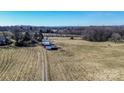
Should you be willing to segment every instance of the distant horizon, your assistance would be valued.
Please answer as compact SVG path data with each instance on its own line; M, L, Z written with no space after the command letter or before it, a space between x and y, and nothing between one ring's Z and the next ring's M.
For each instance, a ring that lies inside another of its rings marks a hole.
M23 25L40 26L51 26L49 27L58 26L110 26L123 25L124 23L124 11L0 11L0 25L3 26L10 26Z
M85 25L81 26L83 25L75 26L71 25L65 26L49 26L37 25L0 25L0 27L4 27L9 26L9 27L14 26L28 26L41 27L83 27L96 26L124 26L124 25Z

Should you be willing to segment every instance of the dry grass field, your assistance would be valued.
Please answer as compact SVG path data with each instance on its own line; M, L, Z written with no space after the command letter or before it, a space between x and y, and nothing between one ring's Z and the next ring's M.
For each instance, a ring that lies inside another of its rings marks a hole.
M0 48L0 80L31 80L35 81L42 80L63 80L110 80L124 80L124 44L117 44L109 42L90 42L78 39L74 40L70 40L69 38L59 38L53 37L49 39L54 42L57 46L61 47L62 48L56 51L46 51L45 49L45 53L43 48L39 46L35 47L25 47L16 48L12 47L8 48Z
M107 42L91 42L80 40L70 40L67 38L51 38L52 42L53 41L62 48L58 51L48 52L49 66L49 72L50 80L124 80L124 44L118 44Z
M39 54L38 53L39 49L40 51L39 47L31 47L27 48L11 48L3 49L5 48L0 48L0 80L42 80L42 75L41 70L42 72L41 68L42 70L41 58Z

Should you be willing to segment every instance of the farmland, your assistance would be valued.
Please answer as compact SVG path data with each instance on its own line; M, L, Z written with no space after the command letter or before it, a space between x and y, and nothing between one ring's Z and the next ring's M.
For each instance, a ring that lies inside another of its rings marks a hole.
M49 56L50 62L49 60L50 70L50 74L51 80L124 80L124 56L123 58L124 52L124 44L118 44L107 42L91 42L80 40L70 40L66 38L59 38L61 39L56 38L52 39L55 43L56 41L56 44L62 47L63 49L60 50L55 52L49 52Z
M13 47L5 48L1 47L0 50L0 80L22 80L33 81L52 80L52 81L59 80L70 80L68 81L75 80L124 80L124 56L123 58L124 52L124 45L123 43L117 44L110 42L95 42L85 41L78 38L73 40L68 39L70 38L63 37L65 38L57 37L48 38L56 44L56 45L60 47L60 49L56 51L46 51L42 46L32 47Z
M12 48L4 49L0 49L0 80L42 80L42 75L41 71L42 67L40 62L41 62L38 56L39 47L35 47L37 48Z

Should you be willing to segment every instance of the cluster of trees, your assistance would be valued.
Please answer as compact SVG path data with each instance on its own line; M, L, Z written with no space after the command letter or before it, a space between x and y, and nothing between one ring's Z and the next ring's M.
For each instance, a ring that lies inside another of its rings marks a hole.
M24 32L14 31L13 35L14 33L13 38L15 41L15 46L23 46L28 47L29 46L33 46L39 42L41 42L44 37L43 36L42 32L40 31L41 32L36 32L33 34L34 33Z
M119 27L113 27L101 26L97 26L95 27L94 25L93 27L89 27L83 31L82 32L82 38L89 41L95 41L99 42L111 40L112 41L116 41L114 42L118 41L122 41L124 38L124 27L123 29Z
M2 46L12 44L12 43L10 39L6 34L7 33L1 32L0 35L0 46Z

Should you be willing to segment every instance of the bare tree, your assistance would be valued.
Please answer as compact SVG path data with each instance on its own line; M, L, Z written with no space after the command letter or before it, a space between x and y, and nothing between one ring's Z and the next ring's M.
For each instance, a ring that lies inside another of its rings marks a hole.
M120 41L121 39L121 35L118 33L113 33L111 36L111 40L115 42L115 43Z
M39 41L43 41L42 40L44 37L42 33L42 30L40 30L39 33Z

